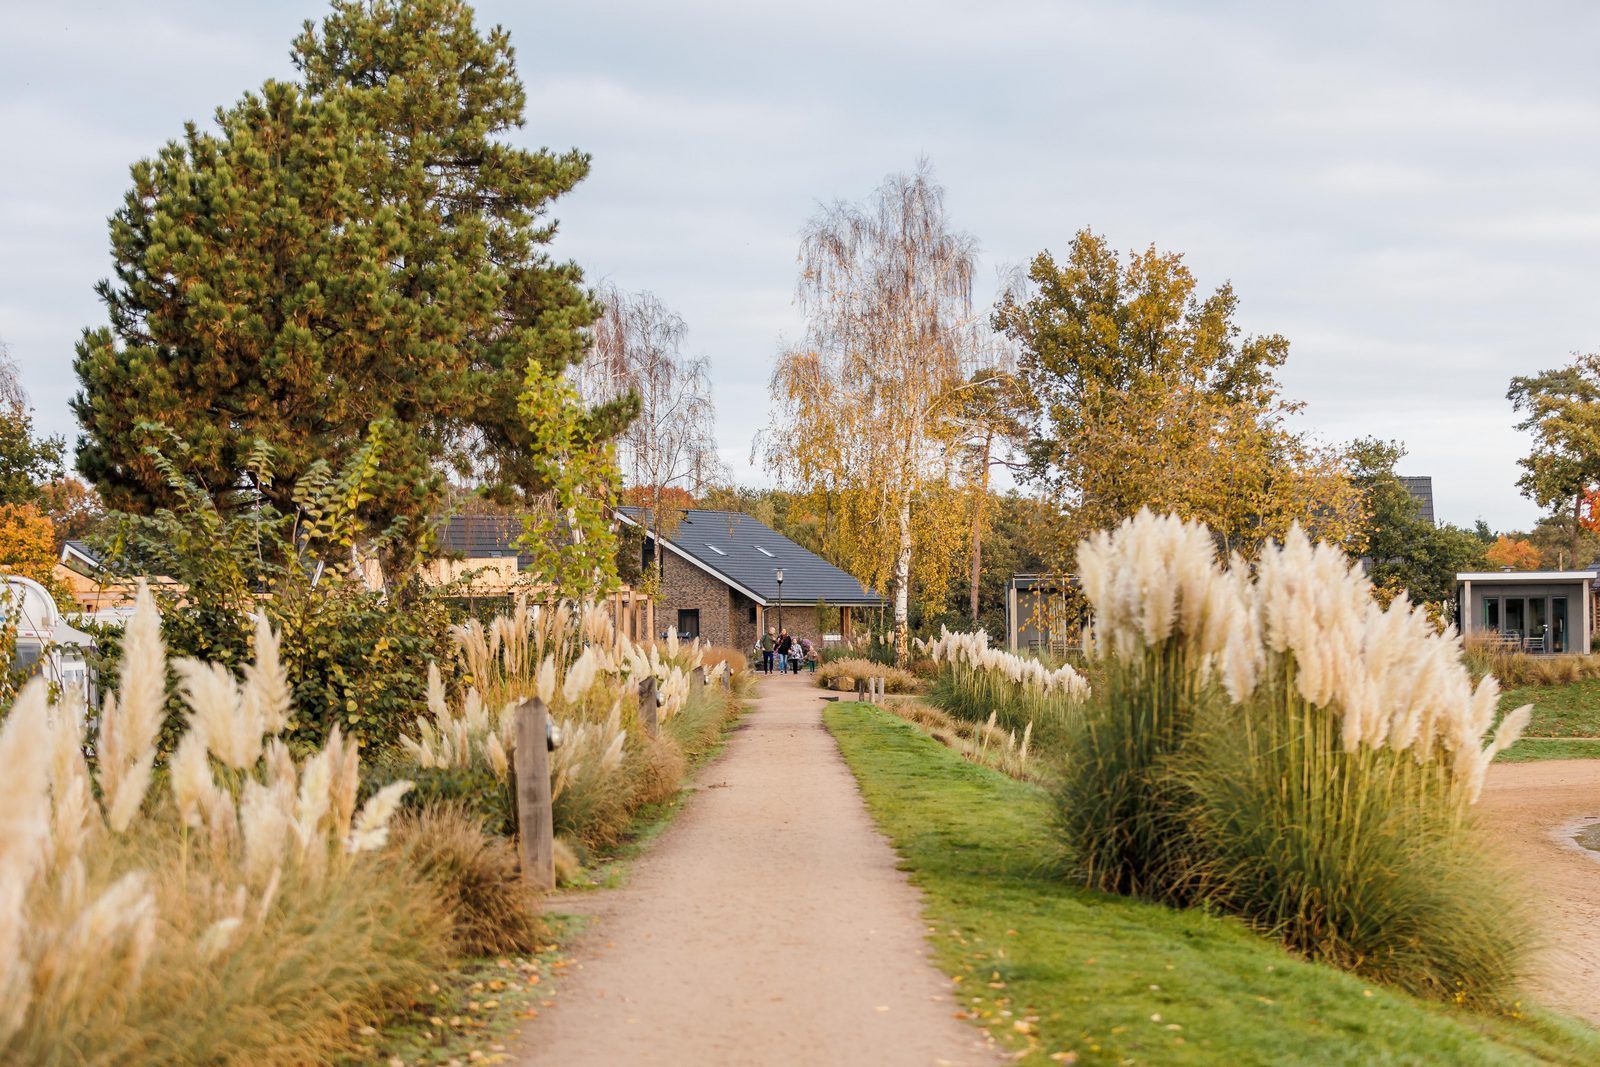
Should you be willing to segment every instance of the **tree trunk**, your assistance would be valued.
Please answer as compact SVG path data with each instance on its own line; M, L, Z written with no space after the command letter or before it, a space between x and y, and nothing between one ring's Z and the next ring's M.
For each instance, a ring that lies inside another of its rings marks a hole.
M909 661L909 591L912 549L911 505L910 493L908 488L903 493L899 511L899 547L896 560L894 583L894 642L896 663L905 667Z
M980 584L982 569L982 551L983 517L987 502L993 434L985 434L981 462L979 495L975 505L971 535L972 543L970 577L970 617L975 628L980 616Z

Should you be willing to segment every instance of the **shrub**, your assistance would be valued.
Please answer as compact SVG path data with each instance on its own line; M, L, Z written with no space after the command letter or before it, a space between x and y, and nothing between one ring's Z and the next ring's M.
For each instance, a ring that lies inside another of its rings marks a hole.
M1086 880L1097 886L1168 900L1207 900L1280 937L1297 950L1414 992L1479 1005L1500 1003L1521 966L1524 937L1514 894L1482 852L1470 815L1492 757L1518 737L1531 709L1513 711L1485 745L1500 695L1493 677L1474 686L1461 660L1460 644L1402 597L1380 608L1360 567L1330 545L1313 547L1297 527L1282 545L1265 548L1253 579L1243 566L1220 570L1204 528L1142 513L1111 534L1098 534L1079 550L1079 573L1096 615L1093 648L1103 680L1065 748L1057 814Z
M391 758L362 776L362 799L396 781L405 780L412 784L402 801L403 810L415 814L440 806L453 806L471 815L486 832L507 837L515 836L517 820L516 801L512 784L498 777L487 768L475 765L459 767L424 767Z
M824 688L844 692L854 691L857 679L883 678L886 692L897 694L919 693L923 687L919 679L907 670L860 658L840 658L821 664L816 674L816 684Z
M482 956L533 951L543 928L537 913L538 899L521 875L515 846L506 838L489 835L473 813L457 805L438 805L396 820L393 832L396 853L405 867L435 888L439 900L452 917L452 939L457 955Z
M424 702L428 661L449 663L452 651L448 614L441 597L417 585L387 592L369 590L351 560L350 545L360 539L368 549L382 547L387 537L366 540L357 511L383 450L383 434L376 427L368 441L336 475L320 462L298 480L291 510L282 510L246 491L222 494L221 502L177 463L151 451L177 500L151 515L122 515L106 563L113 573L167 577L155 594L163 609L163 639L175 657L191 657L237 669L249 660L257 612L265 613L278 634L280 659L293 691L292 719L284 729L285 739L297 747L318 746L334 726L375 755L393 747ZM159 751L169 754L184 730L183 706L175 697L169 703ZM260 484L271 484L270 455L253 455L251 474ZM118 656L116 633L96 635L110 661Z

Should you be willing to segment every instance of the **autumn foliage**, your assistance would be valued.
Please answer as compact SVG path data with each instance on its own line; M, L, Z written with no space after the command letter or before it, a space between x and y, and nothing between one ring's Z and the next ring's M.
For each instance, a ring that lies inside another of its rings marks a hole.
M1541 565L1541 556L1537 548L1529 541L1510 537L1502 534L1496 540L1485 552L1485 560L1495 568L1516 571L1536 570Z
M25 576L49 586L53 583L52 572L56 557L54 527L49 517L34 504L0 504L0 571Z

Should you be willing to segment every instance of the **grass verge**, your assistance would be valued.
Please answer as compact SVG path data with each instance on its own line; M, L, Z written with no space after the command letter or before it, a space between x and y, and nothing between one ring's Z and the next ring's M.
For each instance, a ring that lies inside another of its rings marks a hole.
M382 1028L366 1027L361 1031L359 1052L340 1061L341 1067L363 1064L448 1065L468 1062L488 1064L508 1062L517 1027L551 1004L551 982L568 964L558 944L573 937L582 926L573 919L551 921L552 943L540 946L536 953L459 960L435 980L408 1013L388 1021Z
M1507 711L1525 704L1533 704L1533 713L1526 733L1535 737L1600 738L1600 679L1588 679L1563 684L1532 686L1510 689L1501 698L1501 708Z
M1576 1021L1542 1012L1516 1017L1490 1017L1424 1003L1293 956L1233 921L1087 891L1054 878L1042 858L1050 855L1048 799L1042 790L968 763L905 721L859 703L838 703L823 713L879 825L894 843L914 881L921 887L937 963L957 981L966 1015L1033 1063L1394 1063L1511 1064L1600 1062L1600 1034Z

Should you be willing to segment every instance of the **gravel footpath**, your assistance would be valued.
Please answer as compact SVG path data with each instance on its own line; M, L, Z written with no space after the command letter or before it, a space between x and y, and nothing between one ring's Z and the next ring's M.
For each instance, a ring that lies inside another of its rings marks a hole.
M762 677L758 700L731 737L725 753L697 776L697 792L664 835L635 865L623 888L563 899L553 909L590 912L596 921L570 952L576 961L559 982L554 1004L522 1031L517 1062L525 1064L774 1064L975 1065L1001 1062L985 1035L956 1019L953 986L928 960L919 895L897 868L896 855L872 824L855 783L820 719L821 699L809 677Z

